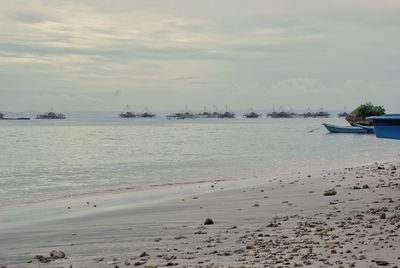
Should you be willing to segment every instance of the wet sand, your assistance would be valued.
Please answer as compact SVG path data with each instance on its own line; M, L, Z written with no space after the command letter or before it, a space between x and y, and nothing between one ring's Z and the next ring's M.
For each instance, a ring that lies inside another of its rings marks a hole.
M236 183L215 182L144 192L109 193L47 202L5 209L0 212L0 267L162 267L166 266L185 267L394 267L400 266L400 165L396 163L381 163L373 165L321 172L317 174L300 174L282 179L266 178L261 180ZM54 249L66 254L58 254L48 255ZM207 218L212 219L212 224L204 224Z

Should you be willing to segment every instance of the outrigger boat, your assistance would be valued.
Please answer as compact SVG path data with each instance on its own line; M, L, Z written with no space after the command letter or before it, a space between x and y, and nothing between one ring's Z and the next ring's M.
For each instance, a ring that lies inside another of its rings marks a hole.
M167 119L190 119L199 118L199 115L197 115L191 112L187 106L185 106L185 111L172 114L166 116Z
M52 108L49 112L41 114L37 114L36 119L66 119L66 118L65 114L61 113L56 113Z
M330 113L326 111L321 107L318 112L311 112L311 111L309 108L307 112L302 115L306 118L310 118L310 117L314 118L323 117L327 118L330 117Z
M145 107L143 112L137 115L137 117L144 118L153 118L157 115L156 114L151 112L146 108L148 107Z
M387 114L389 115L367 117L368 120L372 120L374 125L376 136L378 138L396 139L400 139L400 114Z
M220 113L218 117L219 118L227 118L231 119L235 118L235 113L234 113L231 111L230 110L226 104L225 108L225 112Z
M323 122L323 126L331 133L338 133L357 134L373 134L374 132L374 128L372 127L367 127L359 125L357 126L340 126L324 123Z
M243 115L245 118L258 118L262 115L260 114L255 112L253 108L251 108L250 111Z
M119 117L122 118L126 119L129 118L136 118L137 115L132 111L131 110L129 106L130 105L126 105L126 107L124 111L119 114Z
M0 120L30 120L30 118L26 117L15 117L17 118L4 117L4 114L2 113L0 113Z

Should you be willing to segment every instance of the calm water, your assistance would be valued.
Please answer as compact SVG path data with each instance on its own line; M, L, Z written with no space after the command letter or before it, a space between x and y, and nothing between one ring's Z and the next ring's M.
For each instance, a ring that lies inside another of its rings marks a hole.
M324 128L309 134L309 130L316 128L324 121L344 124L344 119L248 119L220 120L216 119L182 120L178 121L161 119L139 120L123 120L110 116L105 118L88 117L74 118L60 121L52 120L41 120L0 122L0 206L41 200L129 187L141 189L158 185L204 181L267 178L291 173L351 166L379 161L391 161L400 159L400 142L376 139L373 135L352 135L328 134Z

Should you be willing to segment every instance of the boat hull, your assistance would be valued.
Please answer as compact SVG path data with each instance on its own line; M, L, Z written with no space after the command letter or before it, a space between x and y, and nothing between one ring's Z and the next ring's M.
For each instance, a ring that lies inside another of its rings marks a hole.
M372 120L375 128L376 137L378 138L395 139L400 139L400 115L388 115L384 116L379 116L367 118L371 120Z
M366 126L358 124L353 124L357 127L359 127L363 129L368 133L370 134L374 134L375 133L375 129L372 125L372 127L370 126Z
M360 127L348 126L338 126L330 124L324 123L323 126L331 133L336 133L355 134L371 134L371 133Z

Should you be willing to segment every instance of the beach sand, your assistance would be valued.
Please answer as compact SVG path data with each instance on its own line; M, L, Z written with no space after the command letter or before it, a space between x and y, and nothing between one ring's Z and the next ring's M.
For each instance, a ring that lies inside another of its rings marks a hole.
M299 174L279 179L266 177L257 181L221 182L180 185L143 191L126 191L119 193L114 192L70 198L6 208L0 211L0 267L162 267L166 266L187 267L393 267L400 266L400 165L396 163L380 163L371 165L331 171L324 171L314 174ZM206 218L212 219L213 224L205 225ZM53 257L48 256L53 249L64 252L55 252Z

